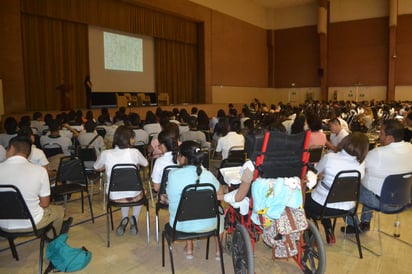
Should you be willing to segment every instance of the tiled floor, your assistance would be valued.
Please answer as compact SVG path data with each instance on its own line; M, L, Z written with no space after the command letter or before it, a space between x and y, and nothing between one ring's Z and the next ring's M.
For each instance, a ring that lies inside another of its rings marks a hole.
M102 194L94 195L94 209L96 221L93 225L91 221L85 222L90 216L88 212L81 213L79 201L68 202L67 215L74 217L74 225L70 230L68 243L74 247L84 246L92 252L93 256L91 263L80 273L170 273L170 262L166 249L166 267L161 267L161 248L156 248L155 241L154 208L150 207L151 225L151 242L147 246L146 239L146 226L144 209L139 220L139 232L138 236L132 236L127 233L121 237L117 237L112 231L111 236L111 248L106 248L106 221L103 209ZM326 273L410 273L410 259L412 252L412 247L396 240L392 237L383 235L383 256L377 256L363 248L364 259L359 259L356 244L345 238L338 228L344 223L339 220L336 233L337 243L326 247L327 263ZM0 240L0 273L37 273L38 251L39 241L19 238L16 242L21 243L17 248L21 261L15 261L12 257L6 240ZM211 258L206 262L205 257L205 241L200 241L200 249L195 249L195 256L193 260L185 260L183 253L183 243L177 243L174 248L176 273L220 273L220 263L214 259L214 241L211 241ZM259 241L256 245L255 256L255 273L302 273L293 260L285 261L272 261L271 252ZM412 222L412 210L401 214L401 239L412 242L412 233L410 229ZM361 236L361 243L378 249L376 232L368 232ZM392 233L395 216L387 215L382 215L381 221L383 230ZM232 258L225 253L224 258L226 273L233 273ZM161 210L160 218L162 226L167 219L167 212ZM114 213L116 226L120 219L120 212Z

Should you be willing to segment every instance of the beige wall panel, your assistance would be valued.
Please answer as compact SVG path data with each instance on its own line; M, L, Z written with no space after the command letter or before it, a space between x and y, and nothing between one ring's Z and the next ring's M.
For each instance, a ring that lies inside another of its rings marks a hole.
M192 0L189 1L208 7L212 9L231 16L254 25L265 29L268 28L268 18L269 14L267 9L259 5L252 1L248 0Z
M408 101L412 101L412 86L410 85L408 86L399 86L395 87L395 98L393 98L397 101L398 100L404 101L406 100Z
M388 16L388 0L331 0L330 5L330 22L337 22L357 20L361 19L374 18Z
M296 27L316 25L318 21L317 22L318 12L318 5L315 0L315 3L294 7L289 8L275 9L271 11L271 15L269 18L269 27L272 29L282 29Z

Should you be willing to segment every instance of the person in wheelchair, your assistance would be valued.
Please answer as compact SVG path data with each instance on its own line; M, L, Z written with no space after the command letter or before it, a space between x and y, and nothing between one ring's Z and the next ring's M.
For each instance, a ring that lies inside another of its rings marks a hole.
M210 183L218 190L220 185L215 176L209 171L202 167L203 153L200 148L199 144L193 141L185 141L179 146L178 161L183 167L178 169L171 170L168 177L168 182L166 192L168 196L169 206L169 224L173 224L182 192L185 186L197 183ZM192 221L178 222L176 229L183 232L197 232L208 231L216 227L216 218L209 219L205 219ZM193 244L191 240L187 240L184 250L187 259L193 259ZM220 258L220 256L218 244L216 244L216 258ZM223 231L223 219L222 217L220 230L221 234Z
M358 170L361 174L362 178L366 170L364 161L368 152L369 146L368 137L362 133L358 132L355 132L344 137L338 145L336 153L329 153L324 156L317 165L318 177L318 183L314 190L310 193L307 193L304 207L308 216L311 216L310 212L317 214L321 213L323 205L328 195L331 186L337 173L344 170ZM354 202L342 202L338 203L328 204L326 214L332 214L341 210L351 210L354 206ZM327 243L332 244L336 242L332 229L331 220L329 219L322 219L322 224L325 230Z

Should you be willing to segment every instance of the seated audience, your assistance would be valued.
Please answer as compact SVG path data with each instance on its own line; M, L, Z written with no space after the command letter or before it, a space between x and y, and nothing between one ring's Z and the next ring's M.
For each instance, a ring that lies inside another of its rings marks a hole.
M361 217L361 222L358 224L361 231L364 232L370 230L370 223L373 214L369 207L379 208L379 200L383 183L387 175L404 173L412 171L412 163L411 159L412 151L412 143L403 142L404 128L401 122L397 120L391 119L389 120L384 120L380 130L379 137L380 146L375 148L369 152L365 160L365 165L366 171L365 176L362 181L360 192L360 201L363 205ZM350 218L348 220L348 226L345 233L355 233L355 229ZM344 226L340 230L345 231Z
M62 148L63 154L67 156L71 155L71 151L70 150L72 146L72 142L71 139L65 136L61 136L60 133L60 124L58 120L54 119L49 122L49 131L50 131L48 135L44 135L40 137L40 143L43 149L47 144L58 144Z
M314 190L306 195L305 206L305 211L309 217L311 212L316 214L320 214L324 203L328 195L336 174L345 170L358 170L361 174L362 177L365 172L365 165L364 160L368 152L369 146L368 136L357 132L347 136L339 143L336 153L329 153L324 156L317 165L318 177L318 183ZM329 203L327 206L326 214L331 214L338 213L342 210L350 210L355 206L354 202ZM332 230L331 219L323 219L321 221L325 231L327 243L334 244L336 241Z
M155 134L159 133L162 129L160 124L157 121L156 117L152 111L147 111L145 121L145 125L144 123L143 129L147 132L149 136Z
M320 117L316 114L309 114L307 117L307 123L309 128L311 132L310 137L309 147L324 146L326 145L327 139L325 134L322 130L322 121Z
M339 119L335 118L328 120L328 125L331 133L330 136L330 141L326 141L326 146L332 151L337 151L337 147L341 140L349 134L345 129L343 129L340 123Z
M89 146L94 147L96 151L96 155L99 155L101 151L105 150L105 146L104 139L95 131L96 125L96 124L93 120L89 120L84 124L85 131L80 132L79 136L78 137L78 141L81 146Z
M11 139L7 152L7 158L4 162L0 163L0 185L11 184L17 187L20 191L38 228L46 227L51 221L58 234L61 230L64 216L64 207L50 204L50 189L49 178L46 169L37 165L30 163L27 159L31 152L32 145L30 139L24 136L18 136ZM0 220L0 226L4 229L11 231L15 230L22 231L26 230L31 231L32 227L30 223L24 220Z
M229 122L229 126L227 129L228 133L217 141L216 152L221 152L221 159L223 160L228 158L230 149L235 146L239 146L244 147L244 136L241 134L239 134L240 130L240 123L239 119L231 119Z
M5 148L7 148L9 144L10 139L16 136L17 134L17 128L18 124L16 119L13 117L9 117L5 119L4 124L5 133L0 133L0 145L1 145Z
M159 191L163 173L165 167L172 165L178 165L177 159L178 149L178 131L176 126L172 127L167 127L162 131L158 135L159 148L162 153L162 155L155 161L151 177L153 184L153 188L156 192ZM174 123L170 125L175 125Z
M29 154L28 159L31 163L44 167L47 171L49 162L46 156L42 150L36 147L34 143L35 139L35 137L31 128L31 127L26 126L19 129L18 136L22 136L28 138L32 143L30 156Z
M135 134L135 145L142 144L140 143L148 144L149 139L149 135L146 131L142 129L140 125L141 121L140 120L140 116L136 113L131 113L129 116L129 120L132 128Z
M190 140L198 142L201 146L201 148L208 148L210 147L210 143L206 141L206 137L204 132L201 131L197 129L198 124L197 119L195 116L191 116L188 123L189 127L189 131L182 132L180 136L180 138L182 142Z
M147 166L148 162L144 156L137 149L133 148L134 144L134 134L133 130L125 126L119 126L116 130L113 140L113 149L104 150L99 156L94 165L95 170L105 170L107 181L106 194L108 191L112 167L117 164L133 164L139 166ZM130 219L130 234L135 236L138 232L138 218L142 206L132 206L132 215L129 219L129 207L121 207L122 220L116 230L116 234L119 236L123 236ZM141 191L137 192L132 192L126 191L124 192L111 192L109 199L125 203L139 200L145 195Z
M183 188L189 184L202 183L212 183L218 192L219 188L219 183L212 173L202 167L203 152L200 150L200 146L195 142L191 141L186 141L181 144L179 148L178 160L180 164L184 166L183 168L171 170L169 174L167 187L166 191L168 196L169 204L169 224L173 226L174 221L181 196ZM216 218L206 219L182 222L178 222L176 228L178 231L189 232L196 232L209 231L215 227L216 227ZM187 259L193 259L193 244L190 239L186 244L184 251ZM217 244L216 247L216 259L219 255L219 249ZM223 224L222 220L220 223Z

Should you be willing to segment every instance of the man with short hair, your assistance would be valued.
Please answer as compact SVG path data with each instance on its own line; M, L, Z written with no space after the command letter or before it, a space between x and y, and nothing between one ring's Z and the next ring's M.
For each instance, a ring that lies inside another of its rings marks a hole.
M370 151L365 160L365 175L362 181L360 192L360 201L363 205L361 220L359 227L362 232L370 230L370 222L372 218L372 210L368 207L379 208L379 199L384 180L389 175L406 173L412 171L412 163L411 159L412 151L412 143L403 142L404 128L401 122L392 118L391 120L385 120L382 124L379 136L380 146ZM346 229L346 233L356 233L350 218L347 219L349 225ZM340 229L344 232L344 226Z
M45 135L41 136L40 141L40 143L43 149L47 144L59 144L62 149L64 155L68 156L72 155L71 154L70 150L73 144L72 143L71 139L65 136L61 136L60 134L60 130L61 126L59 121L54 119L50 121L49 125L49 129L50 131L49 135Z
M337 149L338 144L342 141L341 140L349 134L344 128L342 128L340 121L338 118L333 118L328 121L328 125L331 133L330 136L330 141L326 141L326 145L330 150L335 152Z
M7 151L7 158L4 162L0 163L0 185L5 185L10 184L16 186L20 191L29 209L35 223L38 228L44 227L52 221L57 233L61 231L64 215L64 208L60 206L50 205L50 189L48 173L45 168L31 163L27 159L31 152L31 140L24 136L18 136L11 139ZM26 220L0 220L0 225L3 229L13 231L31 231L32 227L30 223Z

